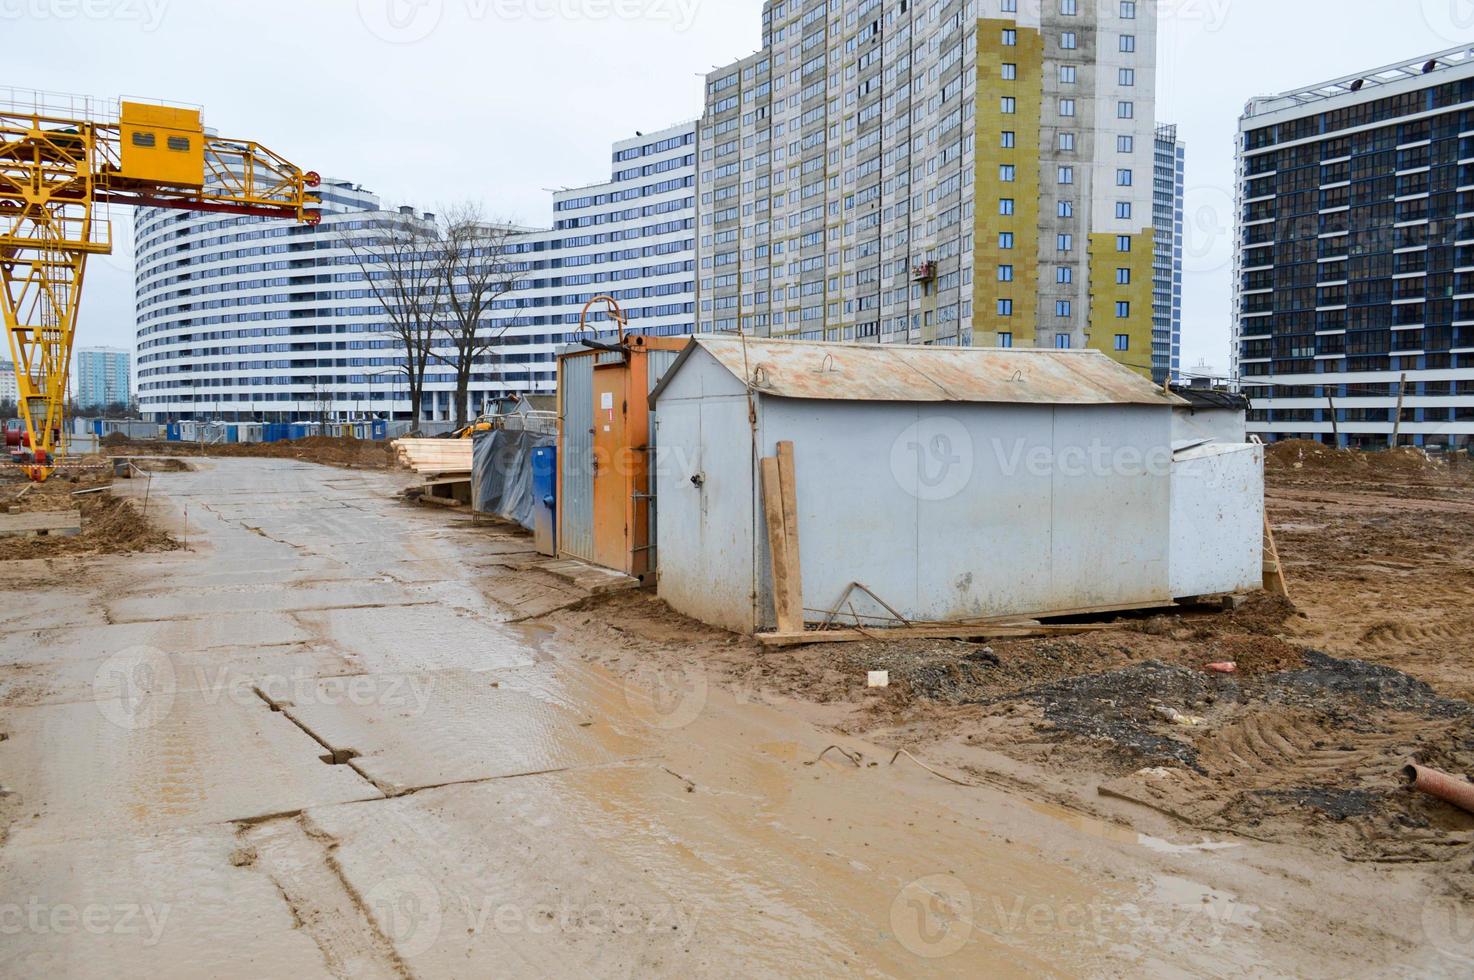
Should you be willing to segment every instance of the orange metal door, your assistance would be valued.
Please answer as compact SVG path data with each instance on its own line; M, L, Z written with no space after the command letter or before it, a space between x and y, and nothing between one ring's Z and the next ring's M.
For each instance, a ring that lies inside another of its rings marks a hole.
M593 485L595 562L605 567L628 571L630 553L628 520L630 503L629 458L627 432L627 373L622 364L594 370L594 449L595 469Z

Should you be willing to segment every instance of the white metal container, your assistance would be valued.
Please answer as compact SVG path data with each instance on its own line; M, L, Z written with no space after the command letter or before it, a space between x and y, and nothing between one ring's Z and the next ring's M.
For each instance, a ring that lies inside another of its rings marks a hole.
M997 616L1036 616L1167 604L1178 594L1172 580L1172 413L1179 400L1095 351L1014 351L819 344L698 337L657 389L660 595L678 611L742 633L773 626L774 619L758 463L786 440L795 444L803 593L811 622L839 602L851 583L861 583L910 620L946 622ZM840 611L878 621L886 616L880 605L862 597Z

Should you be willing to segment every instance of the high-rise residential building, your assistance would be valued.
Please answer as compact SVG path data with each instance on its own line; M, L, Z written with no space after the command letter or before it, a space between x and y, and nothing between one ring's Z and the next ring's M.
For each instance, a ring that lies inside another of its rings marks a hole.
M130 353L123 349L107 347L79 348L75 356L76 361L74 375L77 405L80 410L91 411L117 405L128 405L131 399L130 386Z
M180 418L279 421L376 416L409 419L411 412L401 349L349 243L364 226L385 221L433 224L435 218L408 208L386 211L375 195L347 181L328 181L320 188L324 218L315 228L291 222L143 209L136 215L139 393L142 410L156 422ZM485 314L485 335L496 340L494 353L473 369L471 412L487 410L503 395L552 392L556 384L555 352L575 334L585 302L611 293L624 306L632 330L655 334L691 333L694 325L695 123L688 123L615 143L610 180L554 194L552 228L522 231L508 247L519 281ZM418 418L437 421L453 417L454 369L432 361Z
M1467 445L1474 432L1474 53L1466 45L1249 102L1240 123L1236 281L1235 373L1252 402L1250 430L1271 439L1298 437L1362 446L1387 445L1395 431L1416 444Z
M708 76L699 145L698 323L701 329L820 340L1097 348L1145 374L1152 368L1154 218L1153 211L1156 0L941 0L769 0L763 4L761 51Z
M12 362L0 360L0 403L11 404L18 402L18 385L15 375L15 368Z
M1153 320L1153 379L1159 382L1181 379L1185 189L1185 144L1179 139L1176 125L1157 126L1155 141L1155 169L1153 211L1155 228L1155 245L1153 261L1154 311Z

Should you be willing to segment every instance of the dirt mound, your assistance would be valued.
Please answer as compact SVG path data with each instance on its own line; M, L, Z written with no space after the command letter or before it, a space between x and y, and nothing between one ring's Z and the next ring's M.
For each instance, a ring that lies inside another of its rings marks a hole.
M133 444L133 441L125 434L121 432L113 432L101 439L100 444L104 447L125 447Z
M266 443L248 443L201 445L197 443L169 442L103 442L112 455L129 455L134 452L142 455L188 457L292 459L346 468L375 469L390 469L395 463L396 455L389 443L355 439L317 436L303 439Z
M77 536L19 537L0 538L0 561L9 561L57 557L168 551L179 549L179 543L145 517L134 501L120 498L101 488L109 485L100 478L82 479L61 477L44 484L33 485L18 499L9 491L25 485L7 484L1 502L24 513L81 510L83 530ZM76 496L76 490L100 490Z
M1307 440L1286 440L1266 446L1266 475L1271 484L1313 485L1328 487L1340 484L1353 484L1362 489L1396 487L1400 484L1474 486L1474 464L1466 453L1430 454L1419 448L1405 447L1370 450L1342 449Z

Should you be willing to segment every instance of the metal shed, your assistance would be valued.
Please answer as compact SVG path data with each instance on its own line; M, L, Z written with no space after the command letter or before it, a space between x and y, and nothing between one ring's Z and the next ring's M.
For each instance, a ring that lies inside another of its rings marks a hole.
M1172 414L1182 401L1098 352L834 344L701 336L692 339L651 397L657 408L660 594L673 608L707 622L749 634L774 626L775 613L758 462L785 441L793 444L802 590L808 621L820 619L858 582L911 622L956 622L1003 616L1038 616L1156 606L1173 600ZM1222 578L1225 592L1242 590L1242 567L1260 568L1262 542L1254 535ZM1262 519L1263 500L1241 479L1241 495L1221 507L1243 523ZM845 617L891 619L880 604L867 599L845 606ZM1211 568L1188 576L1202 594L1216 580ZM1183 526L1176 537L1189 544L1198 538Z
M629 335L610 342L564 352L558 359L558 546L560 554L609 568L643 580L654 568L652 489L649 471L651 442L649 394L686 344L686 338L664 338Z

